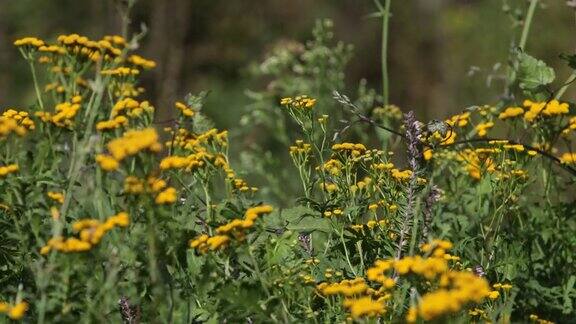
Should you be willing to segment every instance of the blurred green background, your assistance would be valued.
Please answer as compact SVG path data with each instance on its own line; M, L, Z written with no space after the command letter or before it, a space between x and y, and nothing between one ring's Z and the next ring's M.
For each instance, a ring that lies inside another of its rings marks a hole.
M249 100L244 94L245 89L263 90L267 83L250 77L247 67L263 59L267 50L279 41L288 40L304 41L310 38L310 32L317 17L334 19L336 39L355 45L355 55L347 70L347 82L353 89L361 78L366 78L371 88L380 89L380 21L367 16L375 10L372 0L288 0L138 0L132 15L132 31L138 31L142 22L150 29L142 43L140 53L158 62L156 70L144 74L143 84L148 90L145 96L155 104L161 115L166 115L174 100L182 99L185 93L211 89L206 110L220 128L238 126L238 119ZM390 38L390 53L391 101L404 109L415 109L422 118L443 118L468 106L493 103L503 91L497 75L503 72L511 42L519 38L521 26L514 27L512 16L516 13L523 17L528 0L412 0L407 1L393 1ZM61 33L79 33L95 38L108 34L119 34L121 26L117 0L0 0L0 108L25 106L33 101L31 81L26 65L11 43L17 38L29 35L51 40ZM558 55L562 53L573 53L576 45L573 10L562 0L540 1L527 51L557 69L557 85L567 78L570 72ZM575 93L571 90L564 99L572 99Z

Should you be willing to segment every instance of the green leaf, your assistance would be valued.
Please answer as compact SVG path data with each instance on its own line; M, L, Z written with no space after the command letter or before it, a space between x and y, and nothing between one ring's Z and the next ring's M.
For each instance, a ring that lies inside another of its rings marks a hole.
M568 66L576 70L576 54L572 54L572 55L562 53L559 56L561 59L567 61Z
M555 80L555 73L553 69L546 65L546 63L531 56L525 53L519 53L518 58L519 63L518 70L518 80L520 88L524 90L535 90L549 84Z
M319 231L325 232L327 233L331 231L331 227L329 219L317 217L303 217L300 221L292 223L287 226L288 229L298 231L304 231L308 232Z
M298 206L296 207L282 210L281 213L281 217L290 223L296 223L303 219L304 217L309 216L316 216L320 217L319 213L309 208L302 206Z

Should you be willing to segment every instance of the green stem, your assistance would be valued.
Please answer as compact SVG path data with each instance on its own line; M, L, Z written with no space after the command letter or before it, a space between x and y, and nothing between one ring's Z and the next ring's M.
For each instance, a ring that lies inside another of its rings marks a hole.
M90 152L89 142L91 133L96 116L97 118L98 111L97 107L99 107L104 93L104 85L108 83L108 78L103 81L98 74L95 84L95 88L87 108L89 111L89 115L84 134L79 146L79 152L75 152L71 158L70 168L68 180L68 186L65 195L65 200L60 210L61 220L55 227L54 233L55 237L61 234L62 224L65 220L67 210L69 207L72 194L72 189L80 174L81 168L86 157Z
M345 243L343 235L344 231L343 227L339 234L340 240L343 246L345 253L346 260L351 270L355 277L357 277L357 274L350 260L349 253Z
M568 88L570 84L576 80L576 70L572 72L572 73L567 80L564 85L560 88L555 97L556 100L559 100L564 94Z
M42 111L44 111L44 106L40 91L37 77L33 61L31 60L33 59L30 59L28 60L31 71L32 76L35 90L39 105Z
M525 49L531 26L533 18L538 2L538 0L531 0L531 1L524 23L522 31L521 36L520 42L518 46L521 50L525 52ZM514 83L515 83L518 66L518 62L517 58L514 58L512 68L509 74L507 95L513 92L511 88Z
M535 10L537 6L539 0L531 0L531 1L527 14L524 24L520 41L519 46L523 51L524 51L532 22Z
M271 295L269 290L268 289L267 284L264 279L259 267L258 263L254 255L252 250L252 246L249 246L248 249L249 254L251 258L252 263L254 267L255 272L258 277L262 287L264 290L267 296L270 297Z
M381 42L382 48L381 58L382 78L382 86L383 104L386 106L389 102L389 88L388 65L388 41L389 25L390 9L392 0L385 0L384 10L381 11L382 15L382 38Z
M206 219L209 221L213 221L212 217L211 196L209 191L209 187L208 180L204 180L202 181L203 185L203 189L205 197L206 211Z

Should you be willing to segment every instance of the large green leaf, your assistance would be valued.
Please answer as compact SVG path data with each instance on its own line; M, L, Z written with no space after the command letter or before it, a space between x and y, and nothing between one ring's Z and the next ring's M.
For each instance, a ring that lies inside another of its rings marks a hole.
M531 91L535 90L549 84L555 80L555 73L553 69L545 64L546 63L531 56L525 53L520 53L518 56L519 65L518 66L518 81L521 89Z

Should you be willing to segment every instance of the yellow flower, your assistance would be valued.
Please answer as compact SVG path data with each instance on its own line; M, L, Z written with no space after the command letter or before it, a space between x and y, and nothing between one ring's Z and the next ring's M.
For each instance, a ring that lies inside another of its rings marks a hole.
M157 195L155 200L156 204L171 204L177 201L177 193L176 189L172 187L168 187L168 188L161 192Z
M525 150L524 146L520 144L506 144L502 146L505 149L509 149L514 150L518 152L521 152Z
M487 135L487 131L494 126L494 123L492 122L487 122L485 123L481 123L476 126L477 135L480 137L484 137Z
M26 313L28 309L28 304L23 301L11 307L8 311L8 317L11 319L15 320L19 320L23 318Z
M489 298L492 299L497 299L500 295L501 294L497 291L491 291L488 295Z
M15 41L14 44L15 46L20 47L29 46L38 48L44 45L44 41L34 37L25 37Z
M114 69L104 70L103 69L100 73L103 75L124 76L132 76L137 75L141 72L137 69L136 69L128 67L118 67Z
M114 118L115 119L104 121L98 122L96 125L96 129L100 131L105 130L117 129L118 128L122 126L127 126L128 124L128 119L124 116L118 116Z
M569 105L566 103L561 103L557 100L552 100L549 102L533 102L529 100L525 100L523 104L529 110L524 114L524 118L527 122L531 122L541 115L548 117L551 116L567 114L569 113Z
M183 116L188 117L192 117L195 115L195 111L191 108L185 105L185 104L181 102L177 102L176 101L175 106L181 112Z
M142 57L138 55L132 55L128 58L128 62L141 67L145 69L151 69L155 67L156 67L156 63L154 61L145 59Z
M335 144L332 146L332 150L336 152L339 152L345 154L345 156L351 155L353 157L358 157L366 152L366 148L363 144L359 143L338 143L340 144Z
M11 173L14 173L19 171L19 166L16 164L9 164L11 165L4 166L0 166L0 177L3 177Z
M124 191L131 194L138 194L143 192L144 190L144 181L134 176L129 176L125 178L124 183Z
M406 321L409 323L414 323L417 321L418 313L418 312L417 308L413 307L410 307L407 313L406 317Z
M423 156L424 160L428 161L432 159L433 157L433 153L432 149L431 149L428 148L423 151Z
M0 139L6 137L12 133L14 133L19 136L24 136L27 132L26 128L20 125L19 125L17 121L11 118L9 118L5 116L0 116Z
M470 115L469 111L461 114L452 116L450 119L446 120L446 123L453 127L455 126L462 127L467 126L469 122Z
M64 202L64 195L61 193L55 192L51 192L51 191L47 193L47 196L51 199L61 204L65 203Z
M562 163L571 164L576 162L576 153L564 153L560 158L560 160ZM0 174L1 176L1 172Z
M513 118L521 115L524 114L524 109L521 107L507 107L503 112L499 114L498 118L502 120L508 119L509 118Z
M362 297L355 299L346 299L344 302L344 306L349 310L352 317L356 319L366 316L371 317L381 315L385 313L384 304L375 300L370 297Z
M391 174L394 179L398 181L405 181L409 180L412 175L412 171L410 170L406 170L400 171L400 170L395 168L391 170Z
M96 156L96 161L104 171L114 171L118 169L119 167L119 162L115 159L113 157L106 155L100 154Z
M316 102L316 99L311 98L305 95L301 95L294 98L289 97L281 99L280 104L289 108L296 109L311 109L315 106Z
M160 143L158 141L158 135L155 129L151 128L140 130L130 130L124 133L122 137L113 140L108 143L107 147L115 161L120 161L129 156L134 155L144 150L148 150L154 152L160 151L161 147Z
M510 290L513 286L509 284L504 284L500 287L504 290Z
M229 236L223 235L217 235L207 239L206 244L209 246L210 250L216 250L222 248L228 244L230 240Z

